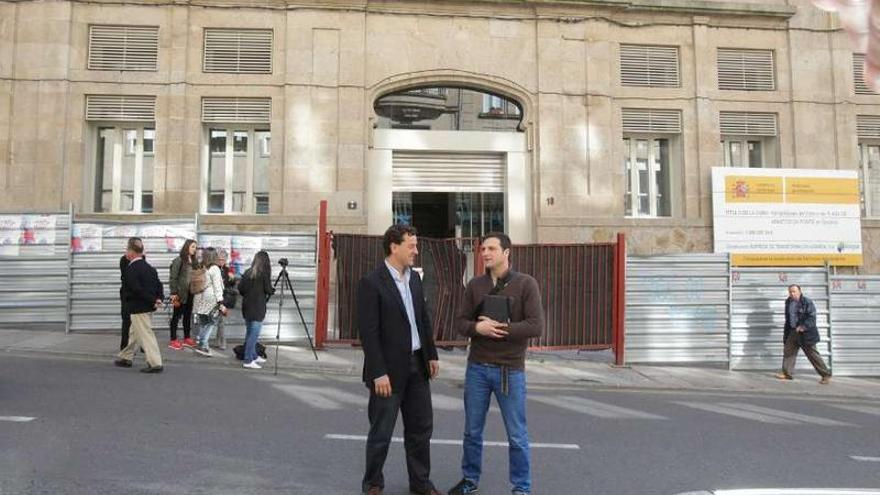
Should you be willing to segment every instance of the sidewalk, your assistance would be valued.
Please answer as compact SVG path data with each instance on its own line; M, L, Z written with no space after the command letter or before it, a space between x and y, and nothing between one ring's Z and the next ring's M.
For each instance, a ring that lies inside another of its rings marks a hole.
M880 400L880 378L835 377L830 386L818 385L818 375L807 371L799 373L794 381L782 382L773 378L773 372L746 372L707 367L638 365L619 367L612 366L613 358L609 351L589 352L562 351L556 352L543 351L529 353L527 360L529 386L606 388L777 394L861 398ZM118 335L51 332L32 330L0 330L0 352L7 354L39 354L106 360L109 366L118 349L119 339ZM362 362L362 350L348 346L328 348L318 352L318 362L305 342L300 346L281 346L278 350L278 369L285 371L334 374L360 377ZM165 339L160 335L161 352L167 368L173 373L174 364L183 362L216 366L240 367L230 348L225 351L215 351L213 358L200 357L190 350L174 351L167 348ZM459 382L463 380L467 356L464 350L441 350L441 379ZM276 348L265 340L270 360L263 372L270 372L273 367Z

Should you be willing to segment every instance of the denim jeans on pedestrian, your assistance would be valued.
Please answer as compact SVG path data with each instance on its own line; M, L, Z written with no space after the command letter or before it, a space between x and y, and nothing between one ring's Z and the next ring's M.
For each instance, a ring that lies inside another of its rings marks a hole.
M244 354L244 363L250 363L257 359L258 355L256 349L256 344L262 328L262 321L246 321L246 332Z
M480 480L482 460L483 433L492 394L494 394L499 405L507 434L509 446L509 478L514 490L518 490L528 494L531 490L530 463L530 452L526 419L526 382L524 370L509 369L508 394L502 392L502 367L469 362L466 372L464 396L465 408L465 430L464 434L462 466L463 477L478 485Z
M219 323L221 316L219 315L215 316L199 314L197 319L198 325L197 346L203 348L208 348L208 342L214 330Z

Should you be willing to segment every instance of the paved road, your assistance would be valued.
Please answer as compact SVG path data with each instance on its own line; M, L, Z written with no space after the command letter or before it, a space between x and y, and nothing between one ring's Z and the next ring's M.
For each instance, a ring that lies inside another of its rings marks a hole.
M358 494L363 458L366 393L362 385L349 378L302 375L283 375L193 364L176 364L161 375L145 375L100 361L8 356L0 356L0 494L324 494ZM584 388L531 388L529 418L533 449L535 494L671 495L695 490L761 487L847 487L880 488L880 401L779 398L770 396L599 390ZM461 389L441 380L435 383L434 483L445 490L458 480L462 423ZM507 494L505 437L498 412L491 413L486 440L500 444L485 447L483 494ZM407 494L401 444L393 446L386 472L388 494Z

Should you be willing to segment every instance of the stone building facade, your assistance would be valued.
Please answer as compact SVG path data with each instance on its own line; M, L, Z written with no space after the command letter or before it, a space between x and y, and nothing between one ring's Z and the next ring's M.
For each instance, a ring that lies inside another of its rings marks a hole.
M202 213L202 223L241 230L278 230L315 223L319 200L329 200L331 228L340 231L380 233L398 213L396 199L450 190L450 202L479 201L485 223L487 195L500 194L502 223L517 241L557 242L608 241L619 231L628 233L631 254L712 251L711 167L724 165L861 170L866 197L863 236L867 271L876 271L880 233L880 187L871 172L880 173L880 98L859 85L857 59L834 17L813 8L808 0L675 0L455 1L297 0L124 0L0 1L0 211L57 211L72 203L78 214L117 217L130 215L177 216ZM409 194L407 178L430 182L425 163L435 160L448 171L483 161L500 170L495 189L475 190L454 181ZM415 120L442 93L444 130ZM379 100L401 96L402 114L384 110Z

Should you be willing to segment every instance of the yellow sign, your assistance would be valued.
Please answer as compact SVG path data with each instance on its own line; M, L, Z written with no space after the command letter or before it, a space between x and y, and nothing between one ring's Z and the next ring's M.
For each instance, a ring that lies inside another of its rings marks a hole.
M797 177L786 177L786 185L785 190L787 203L836 204L860 204L859 184L857 179L837 178Z
M726 201L729 203L783 203L783 177L743 176L727 176L725 179L725 189Z
M831 265L836 266L860 266L864 263L862 254L790 254L768 253L750 253L748 254L731 254L731 264L735 266L824 266L826 262Z

